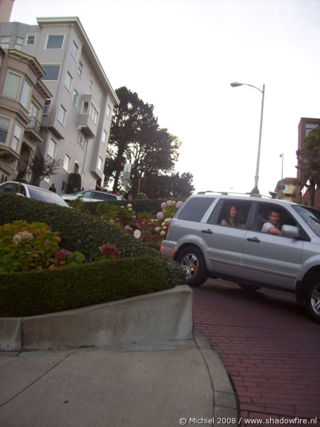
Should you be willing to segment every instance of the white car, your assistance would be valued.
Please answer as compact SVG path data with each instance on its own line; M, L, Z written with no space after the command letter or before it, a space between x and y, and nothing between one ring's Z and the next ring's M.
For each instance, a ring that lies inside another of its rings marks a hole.
M62 197L65 201L69 201L73 200L80 199L85 202L92 202L111 201L122 200L122 196L115 194L106 192L94 190L86 190L84 191L83 191L71 194L63 194Z
M35 186L29 184L12 181L8 181L0 184L0 192L5 192L10 193L45 202L55 204L69 208L69 205L57 194L46 189Z

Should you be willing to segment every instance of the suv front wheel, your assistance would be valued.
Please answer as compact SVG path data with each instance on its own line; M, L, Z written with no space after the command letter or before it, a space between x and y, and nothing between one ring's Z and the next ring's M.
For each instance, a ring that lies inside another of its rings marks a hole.
M306 303L306 307L310 315L315 321L320 323L320 277L316 275L310 282L307 293Z
M193 246L187 246L180 251L177 256L176 259L184 269L186 273L186 279L187 283L191 286L199 286L207 280L208 275L204 258L202 253L197 247Z

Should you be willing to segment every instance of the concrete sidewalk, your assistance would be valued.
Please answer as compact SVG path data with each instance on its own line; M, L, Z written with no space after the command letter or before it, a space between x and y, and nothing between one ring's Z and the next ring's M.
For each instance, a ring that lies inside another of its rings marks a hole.
M195 333L194 339L150 346L134 345L115 348L98 348L14 353L10 352L0 352L0 425L8 427L70 427L110 427L162 427L197 424L213 424L212 419L216 416L215 425L231 425L230 421L222 418L237 418L237 409L235 396L227 374L218 356L200 333Z

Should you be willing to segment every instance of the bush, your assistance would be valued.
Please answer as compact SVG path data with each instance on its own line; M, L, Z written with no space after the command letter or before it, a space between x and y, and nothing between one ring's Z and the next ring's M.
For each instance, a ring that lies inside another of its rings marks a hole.
M173 286L168 283L166 271L159 260L148 257L121 259L100 261L84 265L64 267L63 269L47 270L19 273L0 273L0 316L4 317L17 316L27 316L60 311L113 301L167 289Z
M67 194L77 192L81 190L81 175L77 173L70 173L69 176L67 187Z
M123 258L130 257L151 256L160 261L167 273L169 282L173 285L177 285L185 283L185 277L183 272L178 264L167 259L162 259L158 251L143 244L136 240L130 235L118 227L113 226L107 223L103 219L87 215L69 208L16 196L8 193L0 193L0 225L21 219L30 222L38 221L47 224L52 230L60 233L62 247L71 252L81 252L85 257L86 262L94 261L101 258L101 253L99 248L105 244L114 245L119 251ZM137 287L141 286L137 283ZM159 201L157 203L159 207Z
M19 219L31 222L43 222L49 226L52 231L58 231L60 234L62 247L70 251L79 251L84 255L87 262L96 260L102 256L98 247L107 243L116 246L123 257L150 255L154 254L151 249L137 241L131 236L120 229L107 223L103 219L90 216L74 210L60 206L20 197L10 194L4 193L0 193L0 225L12 222Z

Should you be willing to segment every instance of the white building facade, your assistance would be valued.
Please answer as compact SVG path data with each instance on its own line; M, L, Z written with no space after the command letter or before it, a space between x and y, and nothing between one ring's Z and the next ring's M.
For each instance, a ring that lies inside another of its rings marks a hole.
M107 145L114 106L119 103L117 96L110 83L78 18L74 17L67 18L37 18L38 25L29 25L13 22L0 23L0 46L4 49L14 47L37 59L46 74L42 77L42 81L52 95L51 99L47 99L41 122L41 134L44 142L41 146L41 151L45 158L61 161L58 172L49 179L41 182L41 187L49 187L53 181L59 193L65 193L70 173L79 173L82 179L81 186L85 189L93 189L102 184L104 179L103 171Z

